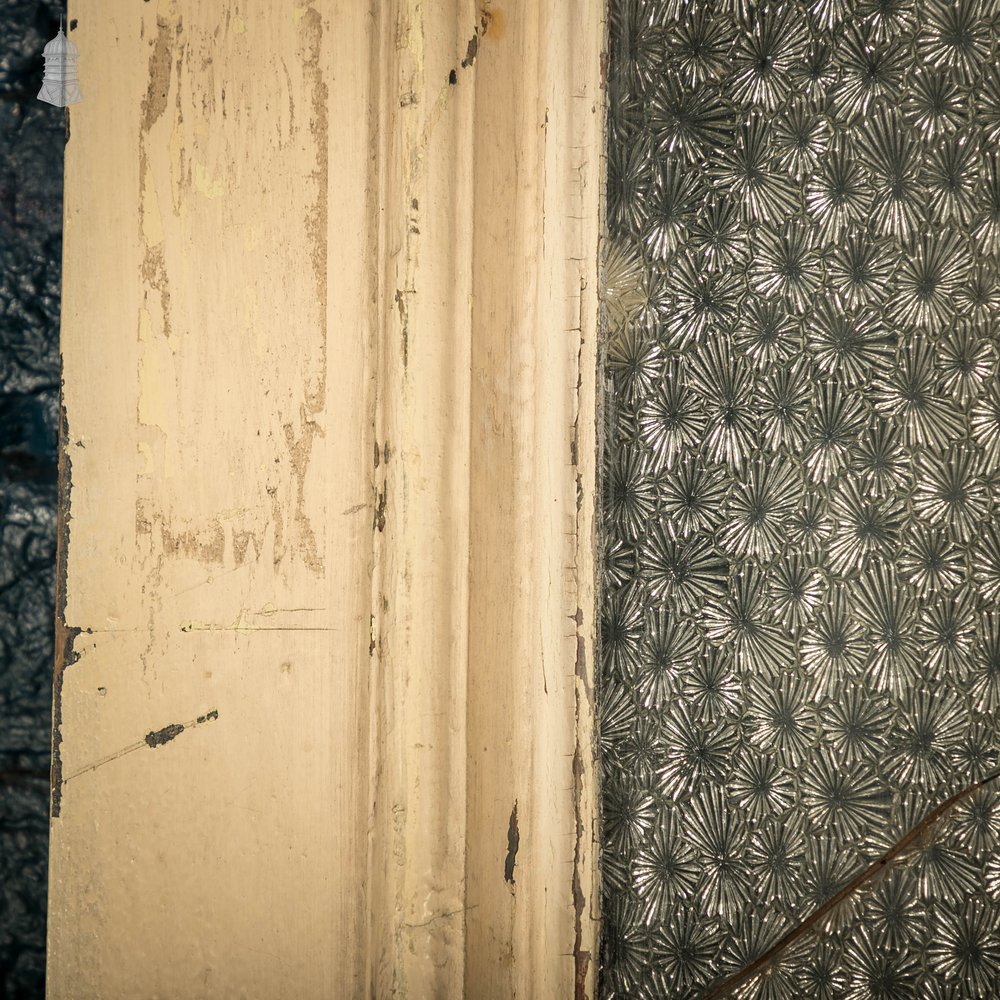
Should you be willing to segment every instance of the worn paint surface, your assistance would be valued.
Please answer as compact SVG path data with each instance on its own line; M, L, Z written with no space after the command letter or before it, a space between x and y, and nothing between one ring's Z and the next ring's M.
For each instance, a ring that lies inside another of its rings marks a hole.
M367 364L363 254L342 254L335 269L327 266L328 231L363 246L367 204L343 183L333 184L328 163L362 182L369 167L363 132L329 133L327 121L367 102L367 77L355 75L331 89L332 65L368 51L362 25L344 19L333 32L329 13L266 4L78 3L76 40L87 68L87 100L76 109L68 148L64 322L63 658L57 675L59 768L52 836L49 991L55 997L348 996L362 992L368 753L368 595L373 546L363 519L340 516L345 507L374 501L370 461L374 404ZM336 357L335 391L328 391L328 352Z
M142 4L81 2L74 10L89 99L75 110L67 167L62 538L49 978L52 997L586 996L592 991L593 779L592 752L594 398L597 241L603 96L597 84L602 25L596 12L405 3L284 5L161 1Z

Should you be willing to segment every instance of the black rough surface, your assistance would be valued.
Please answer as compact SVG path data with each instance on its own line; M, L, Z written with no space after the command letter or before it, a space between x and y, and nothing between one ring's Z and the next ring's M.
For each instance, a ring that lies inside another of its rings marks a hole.
M47 861L48 785L46 780L25 779L21 782L4 784L0 798L0 995L6 998L42 998L44 994L45 952L45 904Z
M56 516L56 462L60 367L58 342L61 268L64 111L35 100L41 82L43 45L57 31L61 4L24 0L0 0L0 357L0 1000L26 1000L44 997L46 892Z

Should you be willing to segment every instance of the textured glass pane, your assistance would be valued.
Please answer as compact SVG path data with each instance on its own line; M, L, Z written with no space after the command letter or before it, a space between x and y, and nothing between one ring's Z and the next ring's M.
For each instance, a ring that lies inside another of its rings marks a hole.
M601 712L603 791L603 993L604 997L1000 998L1000 791L993 783L1000 743L1000 284L1000 5L876 0L773 3L612 0L605 322L608 330Z

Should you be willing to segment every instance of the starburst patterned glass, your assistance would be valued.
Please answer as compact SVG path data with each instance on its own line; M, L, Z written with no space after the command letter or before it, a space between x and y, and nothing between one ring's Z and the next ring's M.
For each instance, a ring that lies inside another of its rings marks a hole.
M611 0L607 220L603 304L606 398L599 738L603 805L603 998L813 1000L985 1000L1000 993L1000 454L1000 5L982 0Z

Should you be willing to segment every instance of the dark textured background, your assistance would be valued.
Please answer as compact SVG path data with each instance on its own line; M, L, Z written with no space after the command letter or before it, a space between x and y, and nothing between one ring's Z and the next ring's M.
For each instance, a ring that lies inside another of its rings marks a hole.
M56 502L56 459L60 372L58 343L61 265L64 111L36 101L42 73L41 49L58 28L61 4L31 0L0 0L0 999L44 996L48 791Z

